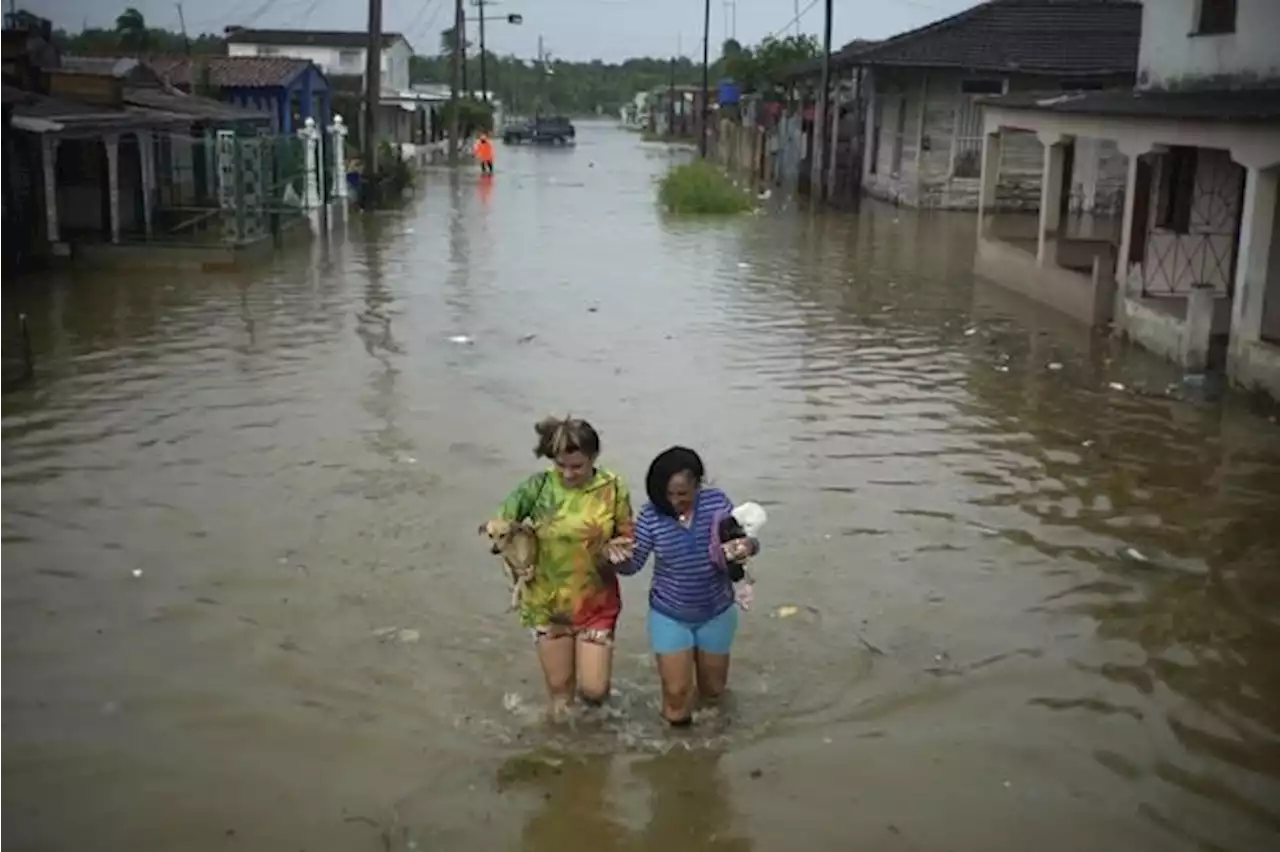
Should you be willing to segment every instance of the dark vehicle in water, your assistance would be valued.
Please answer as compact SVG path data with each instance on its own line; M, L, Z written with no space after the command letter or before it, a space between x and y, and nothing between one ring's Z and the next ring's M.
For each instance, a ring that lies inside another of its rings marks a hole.
M543 116L532 120L513 124L503 128L502 137L504 144L519 144L527 142L537 144L567 145L575 140L576 132L574 126L565 116Z

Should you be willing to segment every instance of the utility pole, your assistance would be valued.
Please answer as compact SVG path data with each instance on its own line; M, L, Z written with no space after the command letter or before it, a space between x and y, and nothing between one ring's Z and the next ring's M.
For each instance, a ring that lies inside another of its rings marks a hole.
M462 61L461 68L461 84L463 96L467 97L470 93L468 82L467 51L467 44L465 34L465 4L466 0L460 0L459 7L463 10L459 15L459 31L461 34L459 38L459 49Z
M464 79L464 66L462 49L463 41L464 13L463 0L455 0L455 19L453 31L453 70L450 103L450 123L448 153L450 165L457 165L459 149L459 136L461 128L460 115L459 88Z
M480 60L480 82L483 102L488 103L488 92L485 33L485 0L475 0L479 13L479 38Z
M825 0L825 12L820 89L818 95L812 134L813 142L813 155L811 177L810 196L812 200L822 200L825 196L826 161L829 136L827 124L830 102L830 70L833 6L832 0Z
M191 46L185 25L184 12L182 2L175 3L179 19L181 32L183 39L185 56L191 57Z
M539 80L538 95L535 107L535 121L539 118L545 101L546 81L546 71L544 55L544 45L542 33L538 38L538 62Z
M380 102L381 78L382 18L382 0L369 0L365 79L363 157L364 161L362 183L366 199L371 198L370 191L375 185L376 175L378 171L377 108Z
M711 0L704 0L704 22L703 45L702 74L702 98L700 115L698 126L700 136L699 143L699 150L701 158L706 158L708 142L707 137L707 122L709 114L709 31Z

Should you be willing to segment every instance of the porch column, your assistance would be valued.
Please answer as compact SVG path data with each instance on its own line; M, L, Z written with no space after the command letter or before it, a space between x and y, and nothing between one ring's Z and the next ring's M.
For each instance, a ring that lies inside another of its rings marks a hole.
M1261 168L1247 167L1245 189L1241 214L1233 304L1231 335L1232 349L1239 342L1250 343L1260 341L1269 265L1277 260L1272 258L1280 248L1273 245L1274 222L1280 178L1280 166Z
M978 235L981 239L989 230L986 219L986 211L996 207L1002 146L1001 134L997 132L983 134L983 138L978 205Z
M1056 247L1054 253L1055 257L1050 257L1048 234L1053 231L1056 246L1057 232L1060 226L1061 198L1065 157L1065 141L1062 134L1041 132L1037 135L1044 146L1044 160L1040 201L1037 253L1037 264L1042 267L1056 262Z
M111 239L112 243L120 243L119 180L118 135L112 134L104 137L104 144L106 149L108 170L108 195Z
M348 198L348 185L346 177L345 152L346 138L348 131L343 118L340 114L335 114L333 120L333 125L329 128L332 140L334 180L334 192L336 197L344 201Z
M47 237L50 243L60 242L60 231L57 198L56 175L56 160L60 140L45 133L41 138L43 174L46 210L46 221Z
M143 212L145 233L148 238L152 237L153 199L155 185L154 152L152 144L152 134L148 131L136 131L137 142L139 147L140 157L141 179L143 195Z
M1133 237L1133 222L1139 160L1141 154L1133 150L1121 149L1127 156L1127 172L1121 226L1121 238L1116 262L1115 277L1118 285L1117 290L1121 297L1128 295L1127 291L1129 263Z
M302 141L304 156L304 182L303 205L304 209L311 210L319 206L318 176L317 172L319 132L316 127L314 119L307 117L304 122L304 127L297 131L297 135Z

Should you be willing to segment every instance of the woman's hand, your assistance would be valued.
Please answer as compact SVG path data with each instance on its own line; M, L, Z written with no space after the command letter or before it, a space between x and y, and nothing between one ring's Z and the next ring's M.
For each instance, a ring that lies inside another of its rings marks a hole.
M752 550L752 545L748 539L734 539L726 542L722 546L727 561L739 563L744 563L753 555Z
M609 564L616 565L626 562L630 559L634 551L634 543L630 538L620 537L611 540L604 545L604 554Z

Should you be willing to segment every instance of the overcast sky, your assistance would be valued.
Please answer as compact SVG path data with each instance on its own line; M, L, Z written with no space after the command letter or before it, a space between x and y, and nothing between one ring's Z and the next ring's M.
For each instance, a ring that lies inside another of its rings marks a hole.
M524 26L511 26L504 22L487 24L486 41L493 52L534 56L539 34L545 38L547 49L559 58L618 60L632 55L668 56L678 51L700 58L703 4L692 0L506 0L500 3L486 2L486 15L523 14ZM183 5L189 33L218 31L230 24L274 28L365 29L367 22L366 0L185 0ZM881 38L925 24L976 4L977 0L834 0L833 44L839 46L856 37ZM56 26L74 31L86 26L110 27L126 5L140 9L150 26L178 30L178 12L175 0L19 0L18 5L53 20ZM736 37L745 44L753 44L768 35L785 30L799 8L801 31L821 37L823 2L815 0L740 0L736 4ZM452 24L453 0L383 0L384 30L403 32L419 53L435 53L438 47L440 30ZM732 4L712 0L710 32L713 58L725 35L734 33ZM468 24L468 37L474 40L474 24Z

